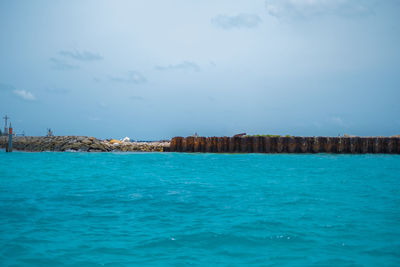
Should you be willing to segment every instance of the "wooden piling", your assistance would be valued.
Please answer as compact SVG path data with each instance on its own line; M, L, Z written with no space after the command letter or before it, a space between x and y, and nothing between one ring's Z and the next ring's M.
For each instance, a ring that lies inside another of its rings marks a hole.
M185 138L181 137L176 137L171 140L169 151L184 152L198 152L221 153L349 153L353 154L366 153L377 153L400 154L400 138L394 137L391 138L387 137L254 137L245 136L241 137L189 137Z

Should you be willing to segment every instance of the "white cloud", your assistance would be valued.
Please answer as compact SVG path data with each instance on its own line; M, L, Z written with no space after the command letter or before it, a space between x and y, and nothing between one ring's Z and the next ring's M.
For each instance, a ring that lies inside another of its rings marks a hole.
M72 70L80 68L78 67L80 66L70 64L67 62L66 61L55 58L50 58L50 62L52 63L52 68L56 70Z
M288 17L305 18L310 17L330 15L334 16L351 17L371 14L372 12L373 1L369 0L265 0L266 8L269 15L277 17Z
M129 98L129 99L137 101L141 101L146 99L140 96L132 96L130 97Z
M188 61L184 61L184 62L174 65L171 64L167 66L156 66L155 68L160 71L177 70L189 70L197 72L201 71L200 70L200 68L196 63Z
M139 84L147 82L146 78L143 75L136 71L129 71L126 77L110 77L110 80L114 82L125 83Z
M107 103L102 102L98 102L97 105L97 107L101 109L106 109L110 107L106 104Z
M260 17L258 15L254 14L240 14L232 16L224 15L219 15L214 18L211 20L212 24L216 26L224 29L241 28L254 28L258 26L262 21Z
M342 118L338 116L332 116L330 119L331 122L336 125L339 126L345 127L346 125L346 124Z
M13 93L19 97L20 97L25 100L33 101L37 99L36 98L31 92L24 90L13 90Z
M83 61L91 61L102 60L103 58L100 54L88 51L79 51L75 50L71 51L65 50L63 50L59 52L60 55L72 58L73 59Z
M95 121L100 121L101 119L101 118L94 116L88 116L88 120Z

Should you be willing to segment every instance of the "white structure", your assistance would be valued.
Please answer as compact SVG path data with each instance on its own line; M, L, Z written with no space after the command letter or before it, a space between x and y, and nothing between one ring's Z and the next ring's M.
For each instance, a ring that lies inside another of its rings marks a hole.
M130 138L128 137L123 138L121 141L124 142L130 142Z

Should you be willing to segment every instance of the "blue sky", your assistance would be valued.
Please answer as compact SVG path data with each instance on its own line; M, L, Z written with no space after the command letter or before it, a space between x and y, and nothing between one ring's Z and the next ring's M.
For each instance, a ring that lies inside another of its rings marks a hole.
M400 134L400 0L308 0L200 1L196 0L100 1L39 1L2 0L0 6L0 114L10 116L17 133L24 131L29 135L44 135L48 126L58 135L87 135L103 138L128 136L134 139L151 140L191 135L195 132L205 136L220 136L246 132L250 134L284 134L313 136L322 135L336 136L344 133L368 136Z

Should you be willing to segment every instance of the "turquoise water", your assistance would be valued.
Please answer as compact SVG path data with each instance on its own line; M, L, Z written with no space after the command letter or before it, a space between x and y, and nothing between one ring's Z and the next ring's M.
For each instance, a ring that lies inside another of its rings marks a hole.
M190 265L216 266L400 266L400 155L293 155L235 154L121 153L46 153L0 152L0 266L138 266L161 265L184 266Z

